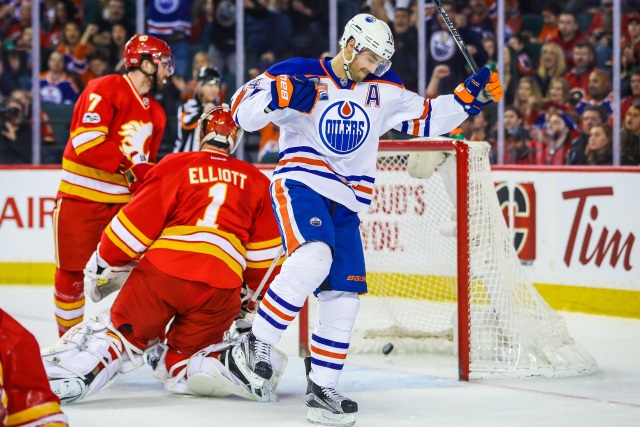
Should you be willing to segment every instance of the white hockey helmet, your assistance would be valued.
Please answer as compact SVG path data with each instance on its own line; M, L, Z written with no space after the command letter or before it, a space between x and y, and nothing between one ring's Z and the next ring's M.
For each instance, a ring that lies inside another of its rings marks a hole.
M340 46L344 49L350 38L356 39L354 49L356 53L360 53L366 47L383 59L374 72L377 77L381 76L388 71L391 66L391 58L395 51L393 35L388 25L382 21L369 14L358 14L349 21L345 27L344 33L340 41Z

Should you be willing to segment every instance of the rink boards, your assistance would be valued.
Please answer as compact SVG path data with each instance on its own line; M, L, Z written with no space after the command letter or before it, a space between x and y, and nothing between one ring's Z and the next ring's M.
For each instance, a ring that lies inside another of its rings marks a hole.
M513 235L515 245L526 272L553 308L640 318L640 242L640 200L637 196L640 185L640 168L559 168L553 169L500 167L494 169L493 178L500 203ZM0 284L29 283L51 285L55 268L52 217L61 171L57 168L14 168L0 167ZM265 167L263 171L269 176L273 168Z

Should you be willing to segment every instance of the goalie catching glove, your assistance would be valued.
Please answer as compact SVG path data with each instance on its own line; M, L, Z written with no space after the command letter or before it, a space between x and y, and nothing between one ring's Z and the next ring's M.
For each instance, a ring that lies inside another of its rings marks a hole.
M288 76L290 75L279 75L275 81L271 82L271 90L272 100L268 105L267 110L273 110L286 108L290 108L306 114L310 114L317 102L325 93L320 90L316 79L310 79L301 75Z
M97 249L91 256L84 269L84 282L85 294L90 297L93 302L97 302L114 292L120 289L128 277L133 267L135 267L136 263L131 263L125 266L119 267L113 267L108 265L99 255L99 244Z
M478 115L484 106L490 102L499 102L503 96L503 90L497 73L493 72L487 66L480 68L477 73L467 78L464 83L459 84L454 91L454 99L463 106L466 112L471 115Z

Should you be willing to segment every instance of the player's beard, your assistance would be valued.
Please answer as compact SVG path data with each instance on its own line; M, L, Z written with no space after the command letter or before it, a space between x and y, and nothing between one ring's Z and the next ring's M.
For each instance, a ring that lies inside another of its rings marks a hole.
M367 77L370 72L365 68L356 68L356 64L354 63L357 61L354 61L349 64L349 71L351 75L353 81L357 83L361 82Z
M158 92L162 91L166 84L166 79L162 79L157 76L157 74L153 77L153 82L154 80L155 84L154 88L156 92Z

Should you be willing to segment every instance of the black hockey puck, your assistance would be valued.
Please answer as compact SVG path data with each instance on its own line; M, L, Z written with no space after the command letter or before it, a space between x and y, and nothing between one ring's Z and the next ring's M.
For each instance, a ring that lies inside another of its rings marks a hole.
M393 351L394 347L392 343L388 343L383 347L382 351L384 355L388 355L389 354Z

